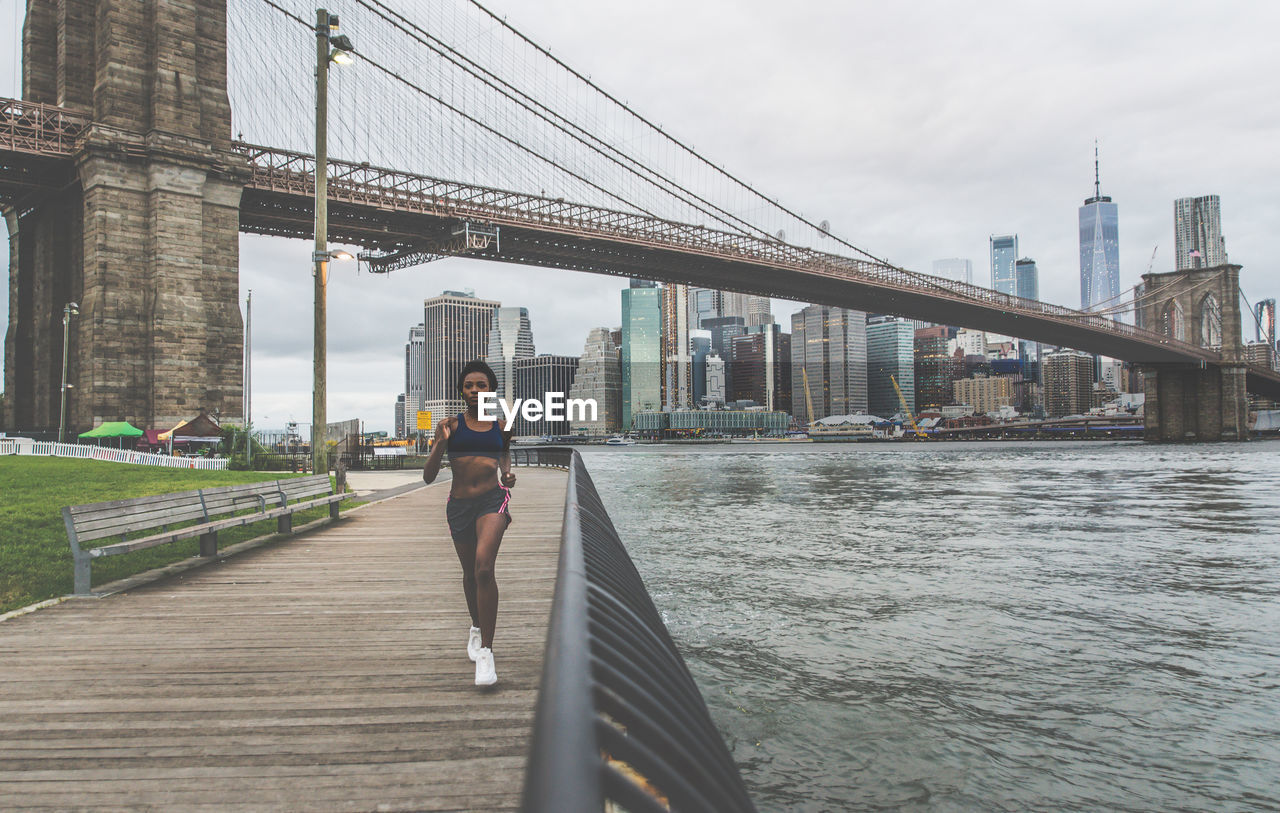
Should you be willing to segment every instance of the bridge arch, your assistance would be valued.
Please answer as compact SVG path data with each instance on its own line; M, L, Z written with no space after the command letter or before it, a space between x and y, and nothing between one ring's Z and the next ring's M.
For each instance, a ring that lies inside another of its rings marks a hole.
M1222 347L1222 313L1220 304L1212 292L1207 292L1200 300L1198 308L1198 342L1202 347L1217 348Z
M1168 301L1161 313L1159 324L1159 331L1167 337L1180 341L1186 341L1185 313L1181 304L1176 298Z

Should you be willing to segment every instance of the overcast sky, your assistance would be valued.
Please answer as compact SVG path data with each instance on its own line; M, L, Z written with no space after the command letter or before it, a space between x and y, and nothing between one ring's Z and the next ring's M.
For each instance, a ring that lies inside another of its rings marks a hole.
M1136 284L1157 245L1156 272L1173 268L1173 199L1217 193L1230 261L1243 265L1242 286L1251 300L1280 296L1280 106L1278 102L1280 4L1245 2L912 3L653 0L644 4L558 0L489 0L488 7L703 154L814 220L828 219L837 235L907 268L929 273L933 259L962 256L974 261L976 283L989 284L988 236L1017 232L1021 254L1037 260L1043 300L1079 307L1077 209L1093 191L1093 141L1100 141L1103 189L1119 206L1122 288ZM422 320L422 300L446 289L473 288L479 296L529 308L538 352L579 354L590 327L619 324L621 279L452 259L382 277L335 264L330 275L330 419L363 418L370 429L390 429L395 396L403 390L403 348L408 328ZM241 242L241 291L253 290L253 413L263 428L310 420L310 242L244 236ZM17 48L21 0L0 0L0 25ZM4 48L0 94L16 95L14 51ZM787 329L796 304L775 299L774 313ZM8 266L8 246L0 239L0 267Z

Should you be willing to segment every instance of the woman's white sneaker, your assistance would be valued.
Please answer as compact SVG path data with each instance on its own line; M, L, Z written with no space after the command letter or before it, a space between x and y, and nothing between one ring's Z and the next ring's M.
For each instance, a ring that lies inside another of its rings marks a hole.
M481 632L478 627L472 626L470 628L467 645L467 652L469 659L474 663L477 659L477 654L482 647L482 641Z
M497 683L497 678L493 654L490 648L480 648L477 653L475 661L476 665L475 686L489 686Z

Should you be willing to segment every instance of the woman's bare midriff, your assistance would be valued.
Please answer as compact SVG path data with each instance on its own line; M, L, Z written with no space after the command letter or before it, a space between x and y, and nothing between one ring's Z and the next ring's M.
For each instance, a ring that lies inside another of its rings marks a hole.
M450 460L452 479L450 493L453 498L469 498L482 495L494 489L498 484L498 475L499 465L497 459L481 456L459 456Z

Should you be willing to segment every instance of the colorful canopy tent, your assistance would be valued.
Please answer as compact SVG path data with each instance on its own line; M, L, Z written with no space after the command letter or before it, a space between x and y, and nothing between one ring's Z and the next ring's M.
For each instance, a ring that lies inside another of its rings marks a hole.
M89 439L136 437L144 436L143 430L136 428L126 421L105 422L92 430L82 433L77 437Z
M173 443L192 442L210 443L220 441L222 437L222 428L207 415L203 413L195 418L171 430Z

